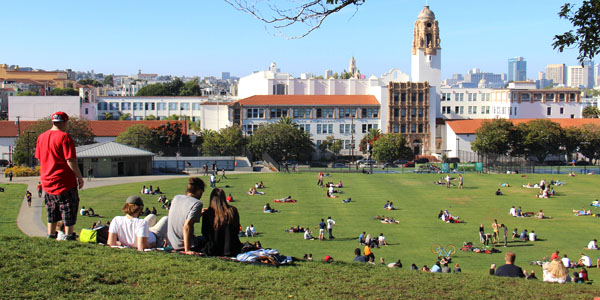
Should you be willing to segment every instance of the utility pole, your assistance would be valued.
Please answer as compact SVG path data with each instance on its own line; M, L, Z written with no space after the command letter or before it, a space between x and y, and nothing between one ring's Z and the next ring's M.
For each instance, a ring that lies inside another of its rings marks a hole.
M17 120L15 124L19 127L18 128L17 137L20 137L20 132L21 134L20 127L20 116L16 116Z

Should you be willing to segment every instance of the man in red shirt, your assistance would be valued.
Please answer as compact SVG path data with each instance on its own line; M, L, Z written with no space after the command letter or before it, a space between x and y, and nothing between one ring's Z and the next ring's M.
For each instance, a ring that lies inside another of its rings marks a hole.
M41 198L43 194L43 188L41 182L38 182L37 188L38 192L38 197Z
M40 172L40 177L44 191L46 191L45 198L47 209L48 238L56 238L56 229L58 220L62 220L65 227L65 233L67 236L67 240L75 240L76 236L73 230L77 217L79 201L78 187L82 189L84 182L77 164L75 145L71 137L65 132L69 118L67 114L63 112L56 112L51 116L53 124L51 129L43 133L38 137L35 157L39 159L41 167Z

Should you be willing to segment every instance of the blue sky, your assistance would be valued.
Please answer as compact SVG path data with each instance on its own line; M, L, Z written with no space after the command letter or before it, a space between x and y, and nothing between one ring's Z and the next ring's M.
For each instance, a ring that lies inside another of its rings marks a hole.
M3 2L0 28L4 29L3 41L0 47L0 63L15 64L45 69L71 69L81 71L92 70L109 74L136 74L139 68L148 73L194 76L218 76L221 71L228 71L235 76L244 76L254 71L266 69L274 61L282 71L298 76L303 72L310 72L320 75L326 69L340 72L347 68L351 56L355 57L362 74L378 76L392 68L398 68L410 75L411 47L414 21L426 2L413 0L369 0L357 10L348 9L327 19L322 27L306 37L298 40L288 40L272 34L263 23L219 0L141 1L78 1L74 0L45 1L24 0ZM569 21L559 19L557 13L566 0L495 1L475 0L458 1L429 0L429 5L439 22L442 47L442 79L476 67L486 72L507 73L507 58L522 56L527 60L527 77L537 79L537 72L544 71L546 65L556 63L576 65L577 52L574 48L559 54L551 45L553 36L571 29ZM276 3L284 0L271 0Z

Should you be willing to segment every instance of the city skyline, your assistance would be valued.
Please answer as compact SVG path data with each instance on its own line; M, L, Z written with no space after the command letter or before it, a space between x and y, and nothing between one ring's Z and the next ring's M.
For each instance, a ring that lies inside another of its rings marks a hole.
M254 71L265 70L271 62L276 62L281 71L288 72L297 77L306 71L321 76L327 68L339 73L348 68L349 59L354 56L362 74L379 76L395 67L410 74L410 54L414 22L426 1L403 1L386 2L368 1L357 10L350 8L328 18L320 29L301 39L289 40L273 35L265 28L265 24L244 13L238 11L223 1L197 2L187 1L177 6L164 7L160 1L148 1L143 7L135 3L108 1L99 6L93 3L72 3L67 7L34 0L26 6L18 2L5 3L4 7L11 12L0 21L3 28L14 28L10 41L0 52L0 62L50 70L54 69L93 70L97 73L130 75L138 72L180 76L218 76L224 71L238 77L247 75ZM550 64L577 65L577 50L569 49L562 53L552 49L552 37L572 28L566 20L560 20L557 14L564 1L526 2L510 1L502 6L474 1L464 1L459 4L436 0L429 0L428 4L439 22L442 53L442 80L456 73L465 74L469 69L478 68L484 72L507 73L508 58L523 57L527 62L527 77L533 79Z

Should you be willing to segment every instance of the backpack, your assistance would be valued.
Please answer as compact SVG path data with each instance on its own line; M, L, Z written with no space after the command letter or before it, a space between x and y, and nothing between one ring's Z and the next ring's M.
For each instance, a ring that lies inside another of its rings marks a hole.
M79 239L81 242L92 243L101 243L106 244L108 239L108 228L107 226L103 226L95 229L83 229L81 230Z

